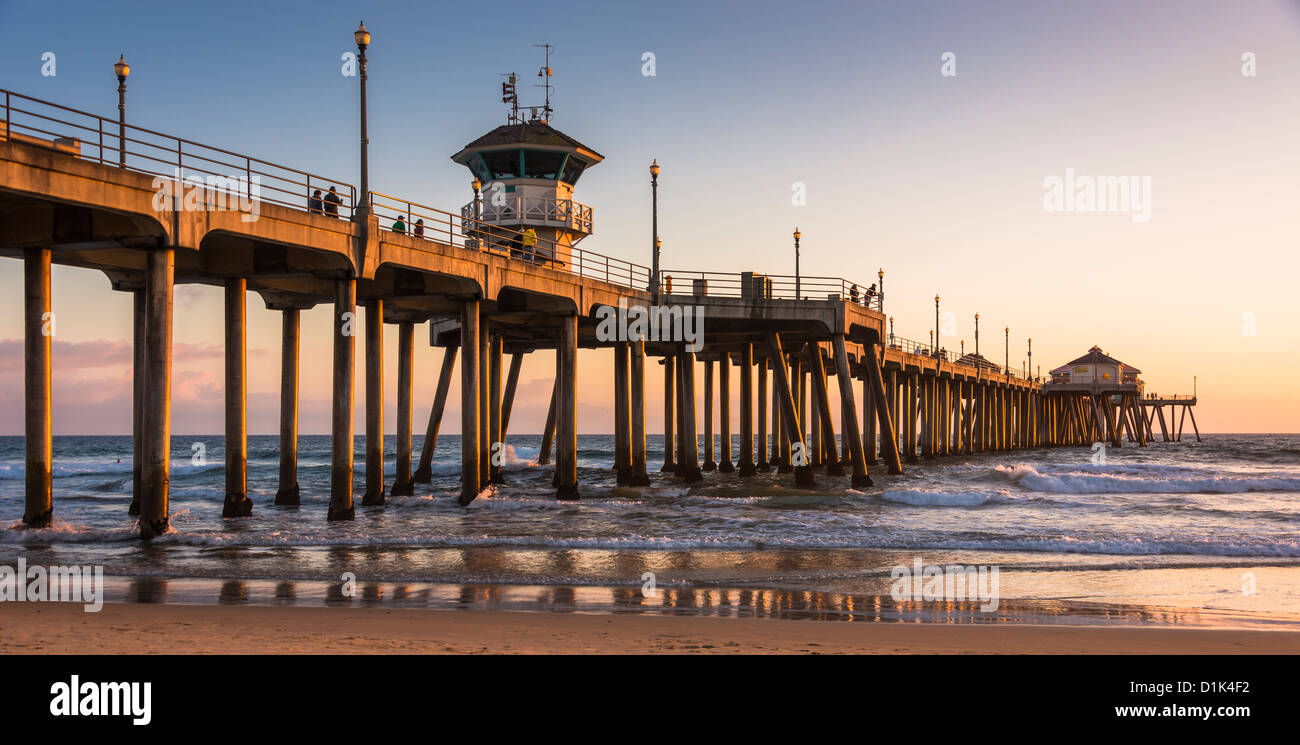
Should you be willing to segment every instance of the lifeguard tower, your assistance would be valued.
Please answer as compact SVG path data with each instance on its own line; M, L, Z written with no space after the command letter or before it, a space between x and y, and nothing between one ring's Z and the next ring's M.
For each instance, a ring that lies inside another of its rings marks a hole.
M551 126L549 47L547 65L539 70L539 77L544 77L547 94L545 106L520 108L516 92L517 74L511 73L502 85L502 100L509 105L507 124L495 128L464 147L450 159L469 168L482 192L460 210L463 218L503 229L499 234L488 229L481 242L487 250L510 251L514 256L563 269L571 265L571 247L593 232L593 208L573 199L574 187L586 169L602 161L604 156ZM523 232L532 227L539 239L534 250L523 251L515 231Z

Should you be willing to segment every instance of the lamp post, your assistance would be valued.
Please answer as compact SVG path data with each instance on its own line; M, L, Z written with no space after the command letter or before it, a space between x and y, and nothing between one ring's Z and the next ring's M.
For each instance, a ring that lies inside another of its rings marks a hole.
M797 226L793 234L795 253L795 279L796 277L795 300L801 299L800 262L800 245L801 233Z
M482 183L477 176L471 181L471 186L473 193L473 210L474 224L471 228L471 233L476 236L478 235L481 222L481 201L480 196ZM479 242L476 237L471 243L474 248L479 248Z
M648 290L657 296L659 292L660 282L660 242L657 230L657 181L660 171L660 167L655 158L649 168L651 177L652 195L652 274Z
M1032 358L1032 337L1028 341L1028 364L1026 369L1027 373L1032 371L1033 367Z
M124 61L124 55L120 55L118 60L114 65L114 69L118 82L119 138L119 167L125 167L125 106L126 80L130 73L130 66Z
M368 212L369 191L368 186L368 148L366 84L367 80L366 59L366 50L370 42L370 35L362 21L354 34L354 39L359 51L360 103L360 192L359 197L360 205L354 205L353 218L365 219Z
M938 350L937 345L940 333L939 319L940 315L939 309L940 305L940 297L937 293L934 299L935 299L935 318L936 322L935 329L933 334L935 347L934 349L936 358L938 357Z
M878 296L878 310L883 313L883 279L884 275L883 268L878 268L878 285L879 289Z
M979 356L979 315L977 312L974 316L975 324L975 353L978 359Z
M1005 329L1005 346L1004 369L1009 375L1009 325Z
M889 335L890 339L890 346L892 347L894 343L894 318L891 316L889 319L890 327L890 331Z

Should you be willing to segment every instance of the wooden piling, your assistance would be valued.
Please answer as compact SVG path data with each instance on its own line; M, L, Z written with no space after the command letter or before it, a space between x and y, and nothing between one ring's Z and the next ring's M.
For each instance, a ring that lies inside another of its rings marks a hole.
M54 322L51 309L51 249L47 247L26 247L24 252L25 450L25 506L22 522L28 528L45 528L51 524L53 507L52 498L52 415L51 350ZM19 578L22 587L26 587L27 577Z
M431 463L433 454L436 448L442 416L444 412L459 346L458 344L452 344L445 349L433 404L431 409L418 467L412 479L417 483L428 483L432 480Z
M481 356L480 335L480 300L462 300L460 325L461 365L461 491L458 501L462 506L467 505L476 498L482 489L480 458L480 420L479 409L481 396L479 392Z
M365 489L361 502L362 506L375 506L385 504L383 417L383 311L384 301L379 298L365 300L365 398L366 402L365 419Z
M282 506L296 506L300 504L300 490L297 478L297 454L300 324L300 308L286 308L281 311L282 317L282 351L281 366L279 486L273 503Z
M790 379L787 375L786 367L782 364L774 364L774 387L777 392L782 413L781 419L784 424L784 431L795 450L796 443L799 457L791 462L794 469L797 487L815 488L815 481L812 469L807 463L807 452L803 442L791 390ZM766 339L770 358L774 360L783 360L785 355L782 349L779 333L767 332Z
M242 278L226 278L224 287L225 327L225 496L222 517L243 517L252 515L252 502L247 496L247 423L246 364L246 280Z
M411 468L412 442L412 407L414 324L410 321L400 321L398 331L398 381L395 456L395 479L390 493L394 496L413 496L414 490Z

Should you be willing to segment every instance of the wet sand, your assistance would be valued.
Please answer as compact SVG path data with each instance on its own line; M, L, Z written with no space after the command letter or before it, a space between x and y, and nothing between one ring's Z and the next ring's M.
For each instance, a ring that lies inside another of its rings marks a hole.
M99 613L87 613L77 604L0 602L1 654L231 654L387 653L478 654L811 653L991 653L1024 654L1059 653L1215 654L1300 653L1300 631L1142 626L1086 626L1021 624L969 625L910 623L870 623L676 616L352 608L106 604Z

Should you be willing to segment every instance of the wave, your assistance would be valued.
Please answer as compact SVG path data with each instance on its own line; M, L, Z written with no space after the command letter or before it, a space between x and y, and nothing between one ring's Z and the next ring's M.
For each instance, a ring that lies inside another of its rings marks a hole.
M996 470L1003 473L1011 482L1035 491L1072 494L1140 493L1152 494L1175 493L1227 494L1251 492L1300 491L1300 477L1288 475L1257 475L1233 474L1211 475L1203 471L1176 467L1158 467L1150 469L1101 470L1076 468L1058 473L1046 473L1027 465L1021 464L1013 467L997 466Z
M1219 536L1080 538L1065 536L985 536L973 538L958 534L942 537L879 535L828 537L795 536L764 539L735 536L698 536L674 538L650 536L615 536L593 537L541 535L414 536L294 534L280 532L261 534L181 531L174 528L153 540L153 544L214 548L309 547L348 548L394 547L455 548L485 547L570 550L574 549L676 551L699 550L844 549L957 550L1141 556L1146 555L1189 555L1227 557L1300 558L1300 541L1272 542L1249 536L1225 538ZM133 530L104 531L74 526L58 526L49 529L27 530L16 527L0 530L0 543L68 542L77 543L137 541L139 535Z

